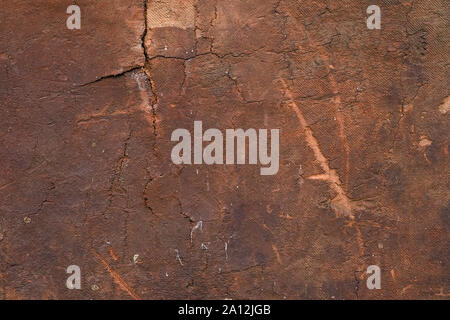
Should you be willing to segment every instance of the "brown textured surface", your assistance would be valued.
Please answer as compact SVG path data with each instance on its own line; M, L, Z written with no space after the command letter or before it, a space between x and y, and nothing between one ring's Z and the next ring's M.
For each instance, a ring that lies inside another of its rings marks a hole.
M448 168L449 42L448 1L389 1L195 0L118 0L76 1L82 11L82 30L66 30L66 8L72 1L51 0L29 1L2 1L0 26L0 297L8 299L52 298L79 299L270 298L306 299L449 298L449 172ZM170 135L177 127L192 130L193 120L202 120L205 128L280 128L280 170L276 176L260 176L258 166L175 166L170 159ZM367 6L378 3L382 10L382 30L367 30L365 23ZM380 265L382 272L382 290L367 290L365 283L367 265ZM82 290L68 290L65 286L67 265L80 265L82 273ZM203 228L193 229L200 220Z

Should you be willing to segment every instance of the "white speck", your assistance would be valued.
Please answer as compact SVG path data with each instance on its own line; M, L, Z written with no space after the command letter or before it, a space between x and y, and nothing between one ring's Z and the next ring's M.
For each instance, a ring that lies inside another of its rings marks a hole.
M166 277L169 277L169 275L167 271L165 274Z
M168 49L167 45L165 45L164 48L165 51L169 50Z
M94 283L91 287L91 290L95 291L99 290L99 286L95 284Z
M133 262L136 264L138 262L139 254L135 254L133 257Z
M208 247L203 243L201 243L201 249L206 250L208 250Z

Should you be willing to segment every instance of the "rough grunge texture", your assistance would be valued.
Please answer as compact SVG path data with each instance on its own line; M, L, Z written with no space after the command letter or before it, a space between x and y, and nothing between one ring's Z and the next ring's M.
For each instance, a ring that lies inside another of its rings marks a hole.
M449 161L449 9L447 0L226 0L63 0L0 0L0 299L450 299L449 239L450 214ZM280 128L280 168L277 175L261 176L257 165L174 165L171 160L171 134L177 127L192 130L194 119L203 121L203 128ZM382 30L368 30L366 8L373 3L381 7ZM81 9L81 30L68 30L66 8L75 2ZM82 290L69 290L66 285L68 265L80 265ZM368 290L366 269L372 264L381 267L381 290Z

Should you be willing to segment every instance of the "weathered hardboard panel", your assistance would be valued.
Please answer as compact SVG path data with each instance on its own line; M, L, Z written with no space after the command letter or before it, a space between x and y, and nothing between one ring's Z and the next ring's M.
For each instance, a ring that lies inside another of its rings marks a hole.
M79 0L2 1L0 13L0 298L10 299L449 299L449 163L448 159L449 61L449 13L447 0L386 1L200 0ZM175 165L171 159L171 132L182 127L192 132L194 121L203 121L203 129L255 128L280 129L278 174L262 176L258 165ZM67 28L67 7L75 2L81 9L81 29ZM373 265L381 267L381 289L368 290L366 268ZM381 7L381 29L368 29L366 22L370 4ZM70 264L81 268L81 290L66 288L66 284Z

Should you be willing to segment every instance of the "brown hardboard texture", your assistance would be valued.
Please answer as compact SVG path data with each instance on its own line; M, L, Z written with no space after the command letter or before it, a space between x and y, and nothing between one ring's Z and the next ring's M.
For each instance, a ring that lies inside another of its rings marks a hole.
M445 0L310 0L88 0L0 0L0 299L448 299L450 295L449 249L450 201L449 182L449 3ZM203 121L203 129L256 128L280 129L278 174L263 176L256 165L177 165L171 161L171 133L180 127L192 131L194 121ZM74 3L81 8L81 29L68 30L66 8ZM381 7L381 30L367 29L367 9L371 4ZM81 268L81 290L70 290L65 286L70 264ZM366 284L368 266L373 265L381 267L381 289L370 290Z

